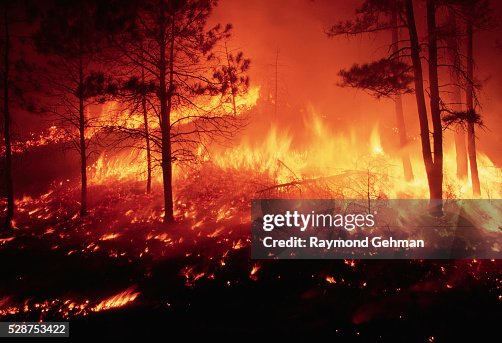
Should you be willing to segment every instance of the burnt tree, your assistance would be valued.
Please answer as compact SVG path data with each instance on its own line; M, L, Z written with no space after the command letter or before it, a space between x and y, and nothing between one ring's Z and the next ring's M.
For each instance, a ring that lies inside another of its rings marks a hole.
M10 63L11 55L10 16L9 10L10 4L8 0L3 3L3 27L4 31L3 52L3 86L3 132L5 147L5 157L4 170L5 178L4 183L6 191L7 201L7 207L5 217L5 229L10 229L12 224L12 220L14 212L14 194L12 172L12 155L11 132L11 116L9 107L10 103L9 89L10 87L10 74L11 68Z
M402 162L405 179L409 181L413 179L413 171L409 155L407 151L408 140L402 103L402 94L413 92L409 85L412 81L409 68L403 60L408 56L407 46L402 46L398 31L403 27L401 15L402 11L402 2L391 0L382 1L366 0L356 11L356 19L335 24L327 32L329 37L344 35L348 36L367 33L374 33L384 31L390 31L391 35L390 52L388 56L378 61L361 65L355 65L348 70L342 70L340 74L342 81L341 85L359 88L369 91L371 95L378 98L383 97L391 98L394 102L395 106L396 123L399 139L399 152Z
M0 28L2 32L0 37L1 75L0 87L2 87L0 97L3 102L1 119L4 160L2 164L2 187L7 200L5 215L4 228L7 230L12 228L12 223L15 207L15 200L13 170L13 140L12 125L18 111L32 111L34 96L33 91L37 90L38 84L34 80L33 61L26 59L25 51L30 49L25 32L27 28L31 29L38 14L36 3L29 1L12 1L6 0L1 2Z
M132 65L144 70L144 82L153 85L154 89L145 100L151 105L151 110L146 114L155 120L155 125L150 127L149 135L159 154L160 165L162 170L164 201L164 223L174 223L173 178L173 164L194 160L196 151L205 145L207 140L231 137L244 123L236 114L232 104L237 94L247 89L248 82L247 78L238 77L238 73L246 71L250 63L241 57L234 67L230 56L225 53L218 53L217 45L230 36L231 26L216 25L212 28L206 29L207 20L217 2L209 0L187 0L179 1L157 0L156 1L130 2L131 7L125 16L115 15L111 18L121 29L115 31L110 38L114 48L121 52L122 58Z
M104 95L108 93L112 83L103 72L104 67L99 65L95 60L103 45L104 35L101 29L103 17L99 1L78 1L74 2L56 1L43 13L40 28L34 35L34 41L39 52L48 58L45 66L44 81L47 85L47 94L50 99L56 99L44 106L45 111L54 115L58 118L59 124L66 132L71 141L72 147L79 153L80 161L81 195L80 215L84 216L87 212L87 161L92 152L90 145L96 133L93 127L96 120L90 114L91 105L105 102Z
M460 50L461 44L460 39L462 35L457 18L457 14L455 10L449 7L448 12L448 20L445 38L447 47L447 56L452 67L450 71L451 87L451 99L453 111L458 112L462 111L462 95L463 75L461 71L462 67L462 55ZM455 128L454 133L454 137L456 157L456 174L459 179L465 179L468 175L468 164L466 144L465 131L463 128Z

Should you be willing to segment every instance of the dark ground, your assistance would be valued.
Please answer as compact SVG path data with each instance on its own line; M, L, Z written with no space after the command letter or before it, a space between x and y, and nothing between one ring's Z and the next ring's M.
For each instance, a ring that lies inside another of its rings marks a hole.
M237 241L246 227L233 227L234 233L218 237L188 238L183 242L166 248L155 239L138 241L139 228L132 229L115 240L101 241L98 251L79 250L67 257L67 252L85 246L90 238L60 240L56 234L49 234L44 240L34 236L25 236L6 243L0 249L0 260L4 261L0 285L0 294L10 296L9 305L19 304L19 313L2 315L2 321L71 321L71 339L93 339L105 337L120 341L130 337L169 340L175 337L216 337L224 340L261 339L272 336L291 337L307 337L329 336L341 341L380 342L448 342L465 341L466 337L498 332L502 313L500 263L495 261L251 261L249 247L228 250L228 243ZM121 307L94 312L89 307L132 286L139 294L137 298ZM82 304L86 298L90 303L83 312L73 311L62 303L66 298ZM110 257L109 252L117 250L128 251L123 257ZM172 228L170 235L175 240L185 228ZM45 312L35 305L50 301ZM149 246L149 253L138 256L144 245ZM253 275L249 273L256 264L260 269ZM193 269L186 273L188 265Z

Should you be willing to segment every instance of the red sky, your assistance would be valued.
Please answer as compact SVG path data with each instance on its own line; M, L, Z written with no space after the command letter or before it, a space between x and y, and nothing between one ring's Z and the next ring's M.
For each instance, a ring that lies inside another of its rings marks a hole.
M388 100L377 101L361 91L337 87L338 78L337 74L340 69L348 67L355 62L362 63L382 57L387 51L387 43L390 38L387 33L362 37L354 37L348 40L344 37L328 39L323 31L331 24L339 20L349 19L359 1L299 0L222 0L213 15L214 22L230 23L234 25L233 37L229 43L231 47L242 50L252 61L251 77L253 82L261 84L264 90L273 85L274 79L274 66L277 49L279 52L279 103L284 106L286 103L292 107L313 106L334 123L345 123L342 125L373 126L377 120L382 127L393 127L393 103ZM479 149L489 152L491 156L497 155L497 160L502 164L502 141L497 133L502 126L502 102L500 97L502 89L502 68L499 62L502 57L502 52L495 49L495 42L501 31L500 27L492 31L477 33L475 37L475 56L478 67L476 71L477 76L485 84L480 96L483 105L482 112L486 124L489 130L485 132L479 130ZM416 111L413 94L406 97L406 114L411 135L416 135ZM417 7L417 22L424 22L421 9ZM496 4L496 13L500 13L501 4Z

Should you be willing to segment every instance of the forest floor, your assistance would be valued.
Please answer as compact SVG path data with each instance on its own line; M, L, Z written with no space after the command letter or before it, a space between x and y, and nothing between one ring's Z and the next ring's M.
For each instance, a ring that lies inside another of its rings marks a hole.
M177 337L214 336L229 339L275 336L332 336L344 341L375 341L439 342L465 338L468 333L497 331L502 312L502 262L493 260L418 261L414 260L380 261L338 260L289 260L259 261L250 259L250 200L260 181L238 172L196 173L177 186L176 207L177 224L167 226L161 223L162 198L159 193L144 194L142 183L117 182L90 188L90 213L83 219L78 216L78 189L67 183L54 184L48 192L39 196L26 196L17 203L16 230L0 237L0 321L71 321L71 337L90 339L103 336L114 338L153 336Z

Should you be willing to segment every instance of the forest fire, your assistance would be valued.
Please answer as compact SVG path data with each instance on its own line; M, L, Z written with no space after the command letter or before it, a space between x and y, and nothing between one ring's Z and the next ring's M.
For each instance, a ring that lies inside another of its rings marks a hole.
M502 158L500 147L500 66L494 62L501 49L497 19L491 14L501 12L502 6L491 1L363 0L353 4L337 1L254 2L222 0L101 1L87 0L75 4L50 1L46 4L5 1L0 7L0 69L2 96L0 184L2 227L0 231L0 320L4 322L70 322L71 337L123 339L140 335L228 334L264 338L270 331L295 338L315 332L344 341L450 341L463 336L444 327L467 327L479 320L482 329L496 328L502 309ZM258 254L265 245L255 229L280 243L328 231L326 240L337 242L375 237L384 241L418 237L442 254L412 255L414 247L400 246L387 255L353 249L345 255L331 255L339 246L320 247L317 254L299 254L286 245ZM342 214L357 223L360 213L374 217L373 225L355 225L353 229L330 228L325 220ZM330 204L316 213L324 222L314 224L314 212L308 206L321 200ZM299 211L312 217L290 227L287 223Z
M136 287L132 287L120 293L102 301L97 305L90 310L97 312L124 306L129 303L134 301L138 296L140 292L134 292Z

